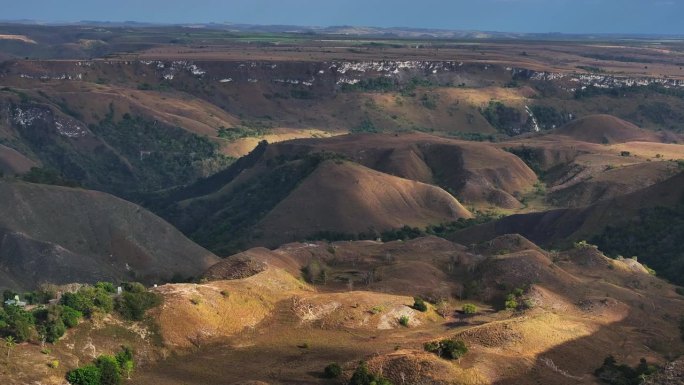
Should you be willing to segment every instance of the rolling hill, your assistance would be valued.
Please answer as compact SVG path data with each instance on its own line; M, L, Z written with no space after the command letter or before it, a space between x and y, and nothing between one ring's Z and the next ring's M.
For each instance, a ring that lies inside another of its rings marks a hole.
M612 144L639 141L644 142L662 142L667 139L667 134L644 130L633 124L611 115L602 114L600 115L591 115L577 119L559 128L552 131L552 135L564 136L573 140L601 144Z
M521 196L532 188L537 179L534 173L516 156L487 144L444 139L424 134L368 135L359 134L315 139L299 139L271 144L263 144L229 168L195 184L146 197L145 203L200 244L222 254L238 251L246 246L276 246L281 243L324 234L342 234L353 237L359 233L374 234L404 226L423 227L470 217L470 213L460 203L475 206L513 208L522 206L515 196Z
M104 280L115 281L137 279L148 283L169 280L174 276L187 277L196 275L218 260L213 254L194 244L169 224L141 207L104 193L79 189L18 182L0 181L0 210L3 214L0 219L0 286L15 289L33 289L43 283L93 282Z
M644 189L584 207L514 215L489 223L457 232L452 239L473 242L479 242L495 234L519 233L537 243L548 246L567 247L573 242L584 240L597 243L600 248L613 256L621 255L636 256L667 278L683 285L681 272L684 265L684 258L677 240L683 235L681 226L684 202L684 173L680 172L676 175Z

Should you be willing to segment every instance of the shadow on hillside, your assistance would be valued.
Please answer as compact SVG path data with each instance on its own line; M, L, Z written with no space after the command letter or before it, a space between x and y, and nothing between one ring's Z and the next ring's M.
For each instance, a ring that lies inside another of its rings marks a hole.
M558 385L588 383L599 383L593 374L594 370L600 367L607 356L612 355L620 362L635 367L643 356L651 363L661 364L662 358L673 359L683 353L684 349L678 335L667 335L661 331L658 324L665 321L657 315L658 320L641 320L634 318L633 310L625 320L601 327L598 331L590 335L557 346L538 355L533 365L522 374L517 374L494 383L495 385L550 384Z

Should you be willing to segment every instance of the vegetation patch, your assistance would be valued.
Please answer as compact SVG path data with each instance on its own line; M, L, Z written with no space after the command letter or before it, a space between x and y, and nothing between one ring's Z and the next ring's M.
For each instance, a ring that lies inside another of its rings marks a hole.
M379 375L374 374L370 372L366 362L361 361L356 369L353 374L348 384L351 385L393 385L390 381Z
M524 124L521 112L515 108L507 106L501 102L497 101L490 101L489 105L485 108L480 110L480 112L491 125L499 131L511 136L522 133Z
M604 361L602 366L595 371L594 374L602 383L613 385L638 385L643 383L647 377L657 371L657 367L648 364L644 358L641 359L639 365L635 368L622 364L618 365L616 359L612 356L608 356Z
M66 380L73 385L117 385L122 384L124 379L130 379L135 365L133 351L127 347L122 347L122 350L115 355L100 355L93 363L69 371L66 375Z
M440 341L435 341L429 342L424 344L424 349L429 352L433 353L444 359L455 360L459 359L469 351L464 341L458 340L444 339Z
M650 208L641 210L637 219L620 225L608 225L603 232L592 239L592 243L594 243L607 255L614 257L621 255L636 255L662 276L679 285L684 284L684 251L681 246L681 241L684 237L684 205L680 205L673 208L663 207Z

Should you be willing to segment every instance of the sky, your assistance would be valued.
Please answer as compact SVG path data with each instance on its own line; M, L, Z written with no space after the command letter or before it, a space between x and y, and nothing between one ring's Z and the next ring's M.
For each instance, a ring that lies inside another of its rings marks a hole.
M163 23L192 23L223 22L274 25L331 26L336 25L433 28L437 29L521 32L675 34L684 36L684 0L428 0L177 0L0 0L0 20L26 19L63 22L86 20L109 21L133 21Z

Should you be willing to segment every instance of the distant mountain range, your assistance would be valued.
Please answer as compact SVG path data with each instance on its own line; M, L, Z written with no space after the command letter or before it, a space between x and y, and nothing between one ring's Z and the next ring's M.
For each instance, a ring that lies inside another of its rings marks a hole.
M641 34L571 34L555 32L543 33L531 33L467 30L458 30L404 27L383 27L342 25L338 26L265 25L236 23L227 22L223 23L159 23L132 21L108 21L86 20L69 22L49 21L25 19L13 20L0 20L0 24L16 24L46 26L77 26L146 28L157 27L178 27L202 29L216 29L234 32L269 33L319 34L326 35L343 35L365 37L436 39L509 39L532 40L566 40L625 39L652 39L656 38L675 39L684 38L682 35Z

